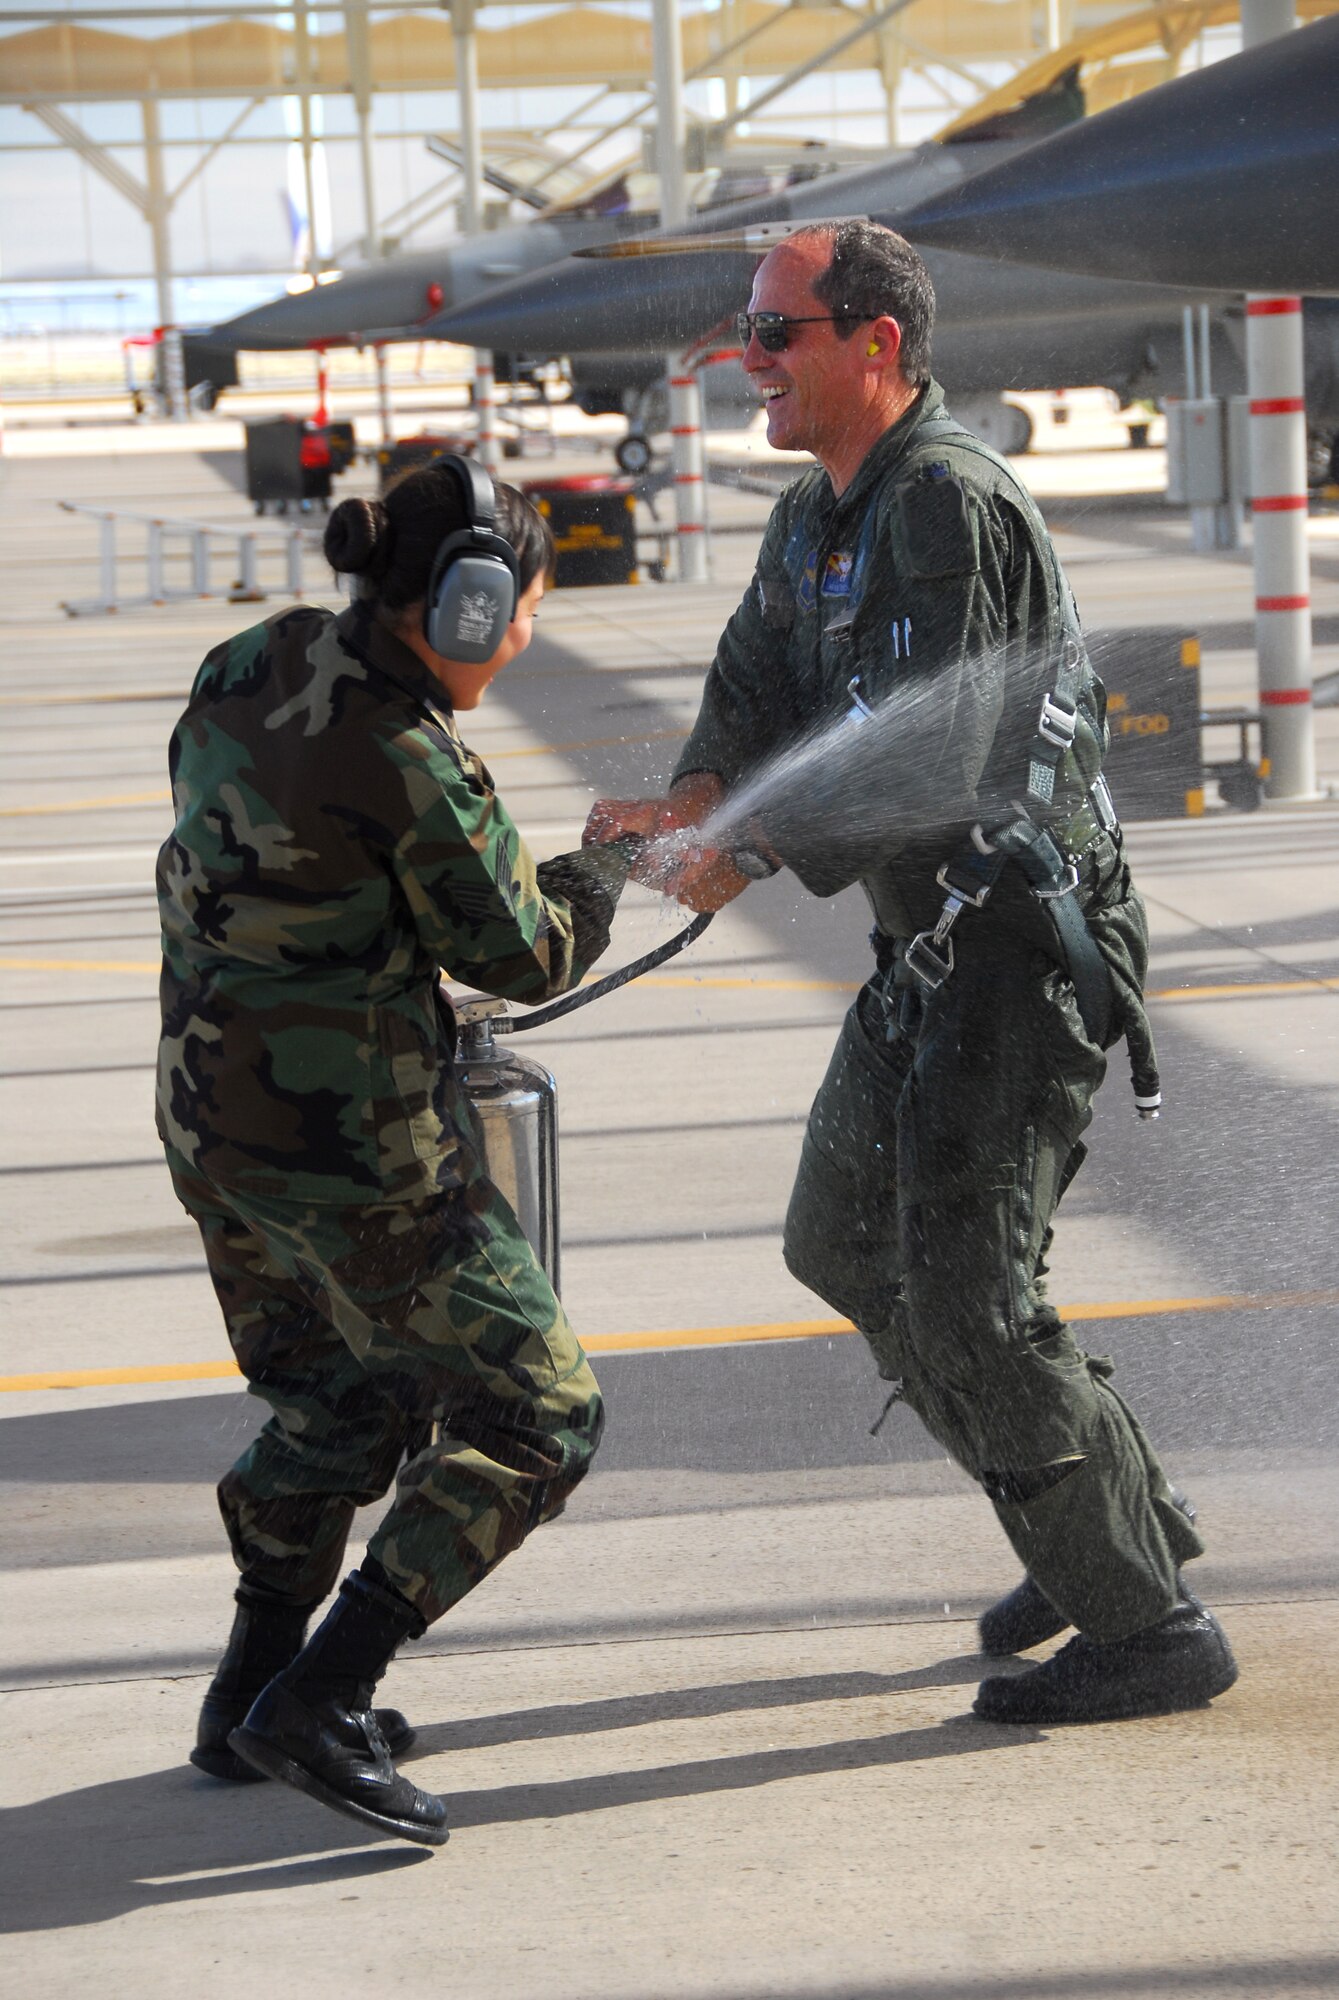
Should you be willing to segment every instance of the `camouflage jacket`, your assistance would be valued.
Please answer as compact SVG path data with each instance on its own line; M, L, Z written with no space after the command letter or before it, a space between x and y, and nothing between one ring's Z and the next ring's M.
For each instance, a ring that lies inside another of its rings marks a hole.
M169 749L176 826L160 852L157 877L163 949L157 1112L159 1135L217 1185L341 1206L415 1198L460 1184L470 1170L471 1124L453 1073L453 1022L437 991L441 973L498 996L536 1003L576 982L604 944L624 865L610 850L565 860L548 895L539 870L500 801L485 765L462 745L444 691L414 654L356 605L338 616L308 606L286 611L226 641L204 661Z
M860 879L884 933L905 937L935 922L944 900L936 869L968 846L971 824L1021 794L1042 696L1053 684L1057 650L1071 634L1082 644L1077 613L1041 516L1005 461L951 419L934 383L877 443L840 499L821 467L805 473L784 492L768 523L752 584L722 636L678 775L711 770L737 788L775 753L848 715L853 728L833 741L831 758L805 770L803 809L764 803L758 819L770 843L813 893L827 896ZM1055 821L1066 842L1089 843L1099 832L1083 800L1100 767L1105 738L1104 695L1086 666L1080 736L1058 773ZM1046 942L1047 926L1016 870L1007 870L978 927L1007 921ZM863 735L859 708L887 701L892 727Z

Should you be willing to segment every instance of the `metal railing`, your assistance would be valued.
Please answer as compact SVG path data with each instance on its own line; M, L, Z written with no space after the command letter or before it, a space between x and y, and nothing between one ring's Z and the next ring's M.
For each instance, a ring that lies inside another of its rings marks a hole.
M59 501L61 510L88 517L99 524L99 591L95 597L63 601L61 608L71 617L104 614L180 601L221 597L233 602L263 602L271 593L298 599L306 595L303 572L307 555L320 552L319 535L302 525L219 525ZM119 576L121 562L144 563L144 589L122 591ZM219 546L234 551L235 576L221 590L214 581ZM118 529L124 525L146 531L142 550L123 552L118 547ZM265 579L261 574L261 554L278 556L277 565L267 562ZM184 564L187 581L168 579Z

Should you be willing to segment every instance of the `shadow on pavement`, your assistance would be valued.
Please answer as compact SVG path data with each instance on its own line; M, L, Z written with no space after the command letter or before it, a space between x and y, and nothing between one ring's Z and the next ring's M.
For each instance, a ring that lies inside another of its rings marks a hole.
M884 1696L924 1688L976 1683L983 1673L983 1661L979 1655L955 1656L922 1668L891 1674L856 1671L683 1688L576 1703L561 1703L420 1728L410 1759L455 1751L594 1734L660 1722L701 1718L768 1708Z
M246 1894L365 1877L428 1861L429 1853L394 1840L372 1848L375 1832L278 1786L226 1787L197 1776L189 1767L176 1767L62 1793L6 1812L6 1892L0 1934L17 1934L106 1922L138 1910L238 1893Z
M143 1908L377 1874L427 1861L430 1855L397 1843L369 1849L370 1831L276 1785L232 1788L211 1784L188 1770L172 1769L73 1790L8 1812L7 1912L0 1930L11 1935L104 1922ZM1023 1746L1045 1740L1040 1730L995 1728L963 1715L943 1723L873 1737L725 1756L543 1784L517 1784L447 1796L449 1823L454 1830L553 1818L747 1789L798 1778ZM625 1710L651 1708L642 1720L894 1689L966 1678L963 1660L907 1674L811 1676L761 1684L762 1704L751 1702L748 1684L680 1691L676 1695L577 1705L578 1727L621 1727L635 1719ZM545 1734L543 1719L566 1711L539 1710L530 1725L522 1713L490 1719L496 1734L471 1738L448 1725L420 1733L441 1754L470 1742L498 1742ZM437 1774L418 1774L431 1785Z
M454 1795L446 1791L449 1822L454 1830L569 1817L585 1813L756 1788L788 1780L911 1763L1044 1743L1044 1733L1031 1727L1001 1728L962 1715L937 1724L874 1737L763 1751L542 1784L512 1785Z
M1138 1968L1120 1967L1028 1973L1017 1977L947 1978L882 1985L788 1989L789 2000L1163 2000L1171 1994L1234 1996L1232 2000L1280 2000L1280 1996L1310 1992L1333 1993L1339 1980L1339 1959L1316 1958L1229 1962L1217 1965L1179 1965ZM735 1989L730 2000L774 2000L771 1991Z

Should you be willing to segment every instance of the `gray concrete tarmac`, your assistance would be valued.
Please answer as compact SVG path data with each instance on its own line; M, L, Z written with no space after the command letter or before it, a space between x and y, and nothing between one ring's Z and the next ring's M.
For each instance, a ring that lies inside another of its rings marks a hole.
M297 1797L209 1786L182 1762L200 1692L228 1624L230 1579L211 1488L259 1417L223 1370L222 1334L191 1226L173 1205L152 1137L153 850L165 827L163 743L200 654L242 616L224 603L65 623L54 600L89 588L90 533L52 505L71 491L242 519L231 460L125 451L9 462L0 485L0 528L16 561L0 687L6 722L0 826L0 1191L0 1558L8 1613L0 1639L10 1840L1 1949L27 1991L230 1995L249 1974L298 1994L415 1991L445 1975L464 1996L971 1996L1321 1993L1337 1985L1334 1803L1339 1507L1333 1173L1339 1069L1339 813L1330 805L1133 826L1129 837L1154 924L1153 1009L1169 1104L1158 1126L1137 1124L1119 1058L1099 1102L1088 1163L1063 1204L1051 1290L1080 1319L1200 1508L1211 1551L1196 1573L1242 1654L1241 1686L1206 1714L1078 1732L997 1731L970 1720L975 1612L1016 1574L988 1507L901 1409L872 1437L884 1394L860 1342L783 1271L778 1236L806 1108L867 957L859 897L818 905L782 880L750 892L683 961L527 1043L558 1074L563 1128L565 1296L610 1400L608 1443L572 1508L396 1664L386 1690L422 1725L414 1773L451 1797L452 1845L433 1858L375 1840ZM540 853L574 844L591 793L653 790L671 768L715 634L746 580L766 501L721 494L712 587L560 595L470 731ZM1241 698L1251 578L1238 558L1192 556L1177 518L1117 488L1105 497L1048 501L1089 624L1182 623L1202 633L1210 698ZM1318 668L1334 670L1339 564L1317 538ZM673 922L638 893L621 916L614 954L630 958ZM1339 779L1339 729L1320 714L1322 770Z

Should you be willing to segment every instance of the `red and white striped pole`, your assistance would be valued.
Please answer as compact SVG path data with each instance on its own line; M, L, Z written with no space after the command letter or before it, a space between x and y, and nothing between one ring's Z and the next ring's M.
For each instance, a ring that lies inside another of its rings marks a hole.
M1256 629L1263 754L1268 761L1266 785L1270 798L1293 799L1314 796L1317 787L1312 700L1311 623L1309 583L1307 456L1301 299L1290 296L1250 296L1246 305Z
M673 478L675 491L679 581L697 583L708 581L705 511L704 462L701 422L701 397L698 377L679 360L672 366L669 379Z

